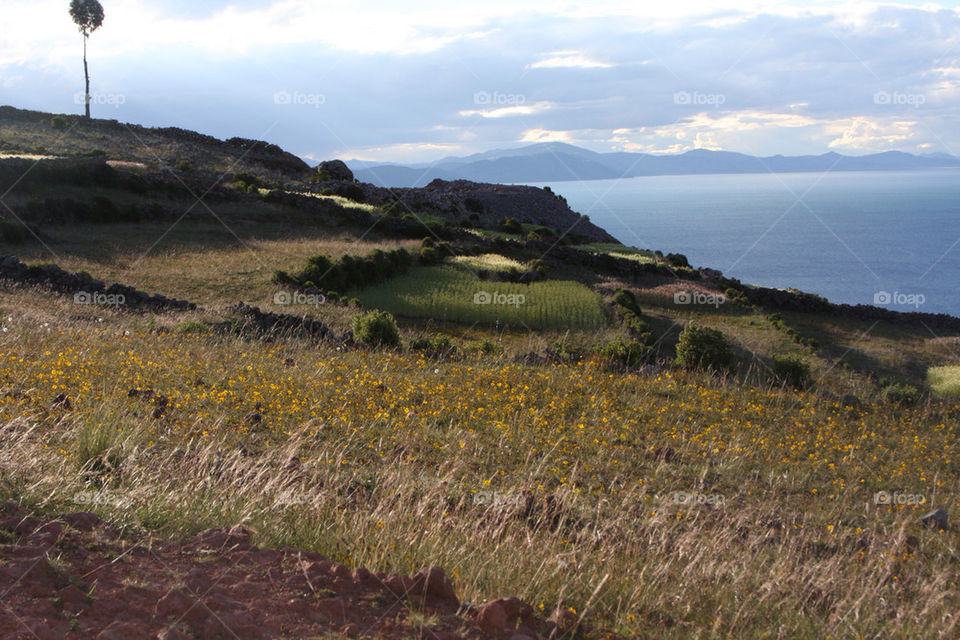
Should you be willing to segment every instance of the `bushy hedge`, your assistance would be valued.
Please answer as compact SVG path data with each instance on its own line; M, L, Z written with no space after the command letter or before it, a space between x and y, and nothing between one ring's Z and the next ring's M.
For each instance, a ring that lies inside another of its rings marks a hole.
M633 339L619 337L597 348L597 353L608 360L613 364L629 368L637 367L648 360L652 351L648 345L641 341Z
M390 313L383 311L372 311L364 315L354 317L351 323L354 339L358 343L373 347L382 347L395 348L400 346L400 335L394 317Z
M810 365L798 355L788 355L778 354L773 357L771 368L773 374L776 381L780 384L786 385L799 390L807 388L811 384L810 375Z
M735 360L732 348L728 340L720 331L695 324L689 324L681 334L676 349L676 365L688 369L700 369L718 372L723 372L732 370L735 364Z
M653 340L652 334L642 317L642 311L633 293L624 289L618 289L614 294L613 299L617 306L620 314L629 333L637 340L647 345L651 344Z
M279 270L274 277L275 282L303 287L311 286L323 290L336 292L341 294L352 288L357 288L372 285L407 271L414 261L413 256L403 248L386 252L377 250L365 257L346 255L334 262L325 255L312 256L303 270L291 275Z
M893 383L884 387L880 395L882 401L886 403L901 406L914 406L920 402L922 394L920 390L915 386L903 383Z
M448 337L440 334L436 334L431 336L420 336L410 341L409 345L411 350L421 352L429 357L436 358L445 358L456 354L457 348L453 341Z

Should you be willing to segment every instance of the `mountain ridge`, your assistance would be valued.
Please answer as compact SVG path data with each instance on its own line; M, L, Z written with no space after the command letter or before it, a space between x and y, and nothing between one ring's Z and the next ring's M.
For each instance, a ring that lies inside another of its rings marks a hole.
M667 155L625 152L600 153L565 143L550 142L509 149L496 149L461 157L449 156L432 163L405 164L350 160L346 161L359 179L379 186L394 187L424 186L436 178L447 180L461 179L482 182L541 182L629 178L642 176L843 171L883 171L960 168L960 158L941 153L918 155L894 150L859 156L844 155L833 151L817 155L786 156L781 154L769 156L757 156L731 151L696 149L679 154Z

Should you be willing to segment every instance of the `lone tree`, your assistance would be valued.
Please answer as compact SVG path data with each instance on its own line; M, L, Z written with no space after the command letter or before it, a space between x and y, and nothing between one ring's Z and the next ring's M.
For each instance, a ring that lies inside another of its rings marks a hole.
M98 0L71 0L69 13L83 35L84 51L83 55L85 79L85 112L86 118L90 119L90 82L86 51L88 36L103 24L104 11L102 6Z

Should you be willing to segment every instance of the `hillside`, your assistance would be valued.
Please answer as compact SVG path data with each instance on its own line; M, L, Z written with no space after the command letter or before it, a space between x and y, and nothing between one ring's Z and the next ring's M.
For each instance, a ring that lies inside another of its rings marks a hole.
M389 189L358 181L339 160L308 169L277 147L100 121L59 123L58 116L3 108L0 117L0 500L0 585L9 595L0 626L24 637L108 638L139 633L161 638L421 637L446 639L952 637L960 595L949 571L960 536L954 521L960 504L957 381L960 318L836 304L800 291L758 288L690 264L668 248L621 245L547 189L439 180L415 189ZM163 152L134 143L150 138Z

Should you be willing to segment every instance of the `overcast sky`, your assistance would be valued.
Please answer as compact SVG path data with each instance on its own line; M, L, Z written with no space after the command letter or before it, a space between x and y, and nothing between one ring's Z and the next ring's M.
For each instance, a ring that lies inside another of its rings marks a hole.
M695 148L723 149L763 155L837 152L856 154L888 150L960 153L960 119L956 115L960 70L960 13L955 2L743 2L683 1L600 1L583 3L542 0L327 2L302 0L215 2L196 0L103 0L107 20L89 41L95 116L154 126L179 126L221 137L240 136L268 140L309 159L352 158L413 162L541 141L565 141L599 151L680 152ZM0 27L0 104L56 112L82 113L82 39L69 17L67 0L3 0L3 23Z

